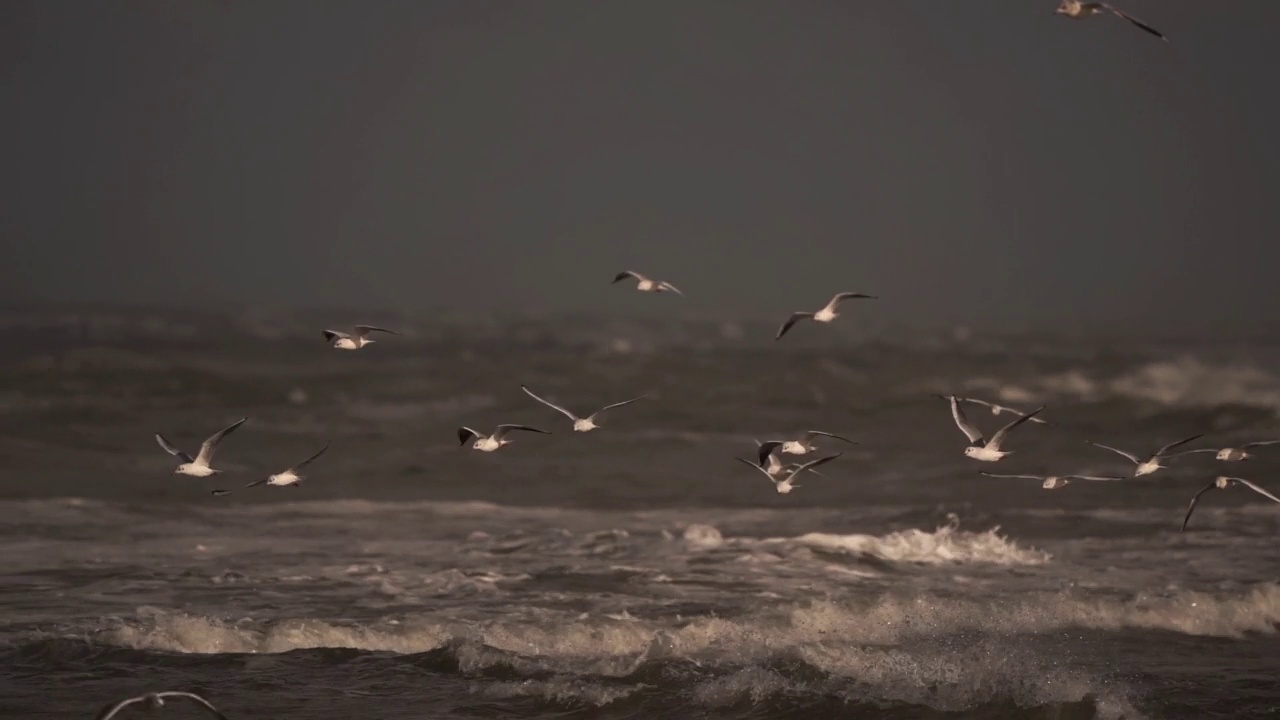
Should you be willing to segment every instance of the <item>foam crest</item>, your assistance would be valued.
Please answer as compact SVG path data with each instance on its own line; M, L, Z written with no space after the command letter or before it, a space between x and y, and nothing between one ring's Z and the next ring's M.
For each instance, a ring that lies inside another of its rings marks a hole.
M958 564L1037 565L1047 562L1051 557L1047 552L1019 547L1017 543L999 534L997 527L981 533L962 532L953 524L928 532L915 529L892 533L882 537L858 534L845 535L822 533L809 533L795 538L794 542L817 550L872 557L893 562L937 565Z

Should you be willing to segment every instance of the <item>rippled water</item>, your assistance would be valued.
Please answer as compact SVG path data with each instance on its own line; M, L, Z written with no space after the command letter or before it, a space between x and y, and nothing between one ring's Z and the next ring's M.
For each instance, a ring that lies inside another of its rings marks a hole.
M45 349L9 362L0 394L0 609L0 716L86 718L110 700L152 688L201 690L232 718L694 717L1247 718L1279 713L1280 509L1241 489L1208 494L1186 533L1177 532L1188 501L1221 466L1195 455L1145 480L1044 491L1037 484L980 477L936 392L955 390L1026 405L1047 404L1051 426L1019 428L1000 471L1124 473L1125 460L1084 445L1090 439L1138 450L1202 431L1210 445L1279 435L1280 382L1268 349L1161 345L1123 353L1104 345L857 341L776 348L729 340L703 347L673 340L621 347L615 338L636 329L601 327L592 339L488 344L482 338L438 344L419 337L350 355L292 341L242 337L215 352L174 339L112 342L51 334ZM821 448L845 454L788 496L731 458L750 454L754 439L811 426L858 440ZM240 414L252 419L219 450L227 475L201 480L171 475L173 463L150 439L156 429L187 447ZM582 436L519 392L520 382L582 411L648 390L653 397L607 417L604 429ZM520 421L553 429L488 455L457 449L453 428ZM326 441L331 447L298 490L240 486L305 457ZM1229 470L1266 484L1279 465L1264 453ZM165 717L197 717L174 705ZM998 420L974 411L984 428Z

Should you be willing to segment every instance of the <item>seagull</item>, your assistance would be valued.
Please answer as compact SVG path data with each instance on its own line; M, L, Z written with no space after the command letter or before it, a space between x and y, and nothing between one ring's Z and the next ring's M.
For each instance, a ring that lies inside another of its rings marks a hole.
M857 443L841 436L826 432L814 430L807 430L796 439L782 442L780 449L782 453L803 455L818 449L812 442L815 437L828 437L840 440L850 444L857 444Z
M618 273L611 283L617 283L629 277L638 280L637 290L644 292L665 292L670 291L682 296L684 295L679 289L667 282L654 280L636 272L628 270Z
M1089 441L1089 444L1108 450L1123 456L1136 464L1133 478L1153 473L1165 466L1161 464L1160 460L1188 453L1170 453L1169 451L1186 443L1200 438L1204 434L1198 434L1167 445L1152 453L1144 459L1134 454L1112 447Z
M1043 489L1059 489L1076 480L1087 481L1121 481L1126 479L1121 477L1073 475L1053 476L1046 476L1023 474L998 474L981 471L980 474L988 477L999 478L1024 479L1042 481Z
M838 317L837 308L843 300L855 298L862 299L879 299L875 296L851 292L842 292L834 295L827 305L816 312L795 312L781 325L775 337L775 341L779 339L790 330L795 323L802 319L809 319L817 322L828 323Z
M487 436L465 426L458 429L457 434L461 445L465 445L470 438L475 438L471 448L485 452L492 452L497 450L501 447L512 442L505 437L509 431L518 430L534 432L544 434L551 434L550 432L527 426L515 424L503 424L497 426L494 432Z
M788 494L793 489L801 486L794 484L795 478L802 472L835 459L843 453L837 453L830 456L821 457L798 466L787 474L784 479L779 479L770 473L763 467L747 459L735 457L735 459L764 473L775 485L776 491L780 494Z
M1001 428L988 440L984 440L983 434L967 421L957 396L953 395L946 396L938 395L937 397L949 400L954 421L958 427L969 439L970 445L963 450L965 455L976 460L987 462L997 462L1013 451L1001 451L1000 447L1012 430L1021 424L1030 420L1046 407L1042 406L1027 414L1021 415Z
M271 475L264 479L253 482L244 487L248 488L263 484L278 486L292 486L297 488L304 478L299 472L309 464L323 454L330 447L327 445L308 458L287 469L280 473Z
M1248 480L1235 477L1219 476L1207 486L1199 491L1191 500L1180 531L1184 531L1201 496L1212 489L1227 489L1237 484L1241 484L1275 502L1280 503L1280 498Z
M757 448L757 465L765 470L771 477L778 478L798 469L801 464L783 464L778 457L777 451L785 442L776 440L763 442L756 440ZM814 474L825 477L822 473L815 470L811 470Z
M1016 415L1025 415L1026 413L1016 409L976 398L964 397L958 397L959 401L982 405L990 408L992 414L997 416L1003 413L1008 413ZM1050 424L1045 419L1038 418L1032 418L1031 422L1039 424Z
M1280 440L1268 440L1246 443L1237 447L1229 447L1218 449L1205 448L1187 451L1180 454L1209 453L1215 453L1215 460L1230 462L1241 461L1253 457L1253 454L1246 451L1256 447L1280 444Z
M100 711L94 720L109 720L117 715L125 708L133 704L143 703L147 709L154 710L164 706L166 699L178 698L187 700L204 708L212 716L221 720L228 720L210 702L195 693L179 691L164 691L145 694L109 704Z
M573 430L579 432L587 432L600 427L594 420L598 415L610 409L630 404L648 397L648 395L642 396L605 406L594 413L584 418L580 418L568 410L544 399L535 394L526 385L520 385L523 391L538 402L558 411L573 420Z
M1074 19L1085 19L1095 14L1109 12L1129 22L1135 26L1167 42L1168 38L1159 31L1128 14L1106 3L1098 2L1085 2L1081 0L1061 0L1055 13Z
M384 328L362 325L357 325L353 327L354 336L344 332L329 330L323 330L323 336L334 348L342 350L357 350L376 341L367 337L372 332L383 332L395 335L401 335L401 333Z
M225 436L234 431L249 418L244 417L206 439L202 444L198 454L194 459L188 454L176 448L160 434L156 432L155 437L161 447L170 454L184 461L174 470L175 474L182 474L197 477L206 477L221 472L210 467L210 463L217 446Z

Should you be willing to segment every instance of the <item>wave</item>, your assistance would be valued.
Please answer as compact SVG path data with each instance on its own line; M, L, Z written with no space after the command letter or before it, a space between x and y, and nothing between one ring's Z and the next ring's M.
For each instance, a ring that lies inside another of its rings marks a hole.
M935 565L954 564L1038 565L1049 561L1052 555L1041 550L1020 548L1015 542L1000 535L998 526L982 533L960 532L954 519L951 524L939 528L932 532L915 529L891 533L882 537L858 534L845 535L822 533L810 533L794 538L794 542L816 550L869 557L892 562Z

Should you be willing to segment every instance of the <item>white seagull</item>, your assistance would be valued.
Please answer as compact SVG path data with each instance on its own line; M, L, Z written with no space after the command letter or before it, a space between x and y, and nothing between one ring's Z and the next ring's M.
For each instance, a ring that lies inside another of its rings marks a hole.
M966 402L981 405L990 408L991 414L997 416L1003 413L1009 413L1015 415L1025 415L1025 412L1006 406L975 398L967 397L957 397L962 402ZM1038 424L1049 424L1049 422L1041 418L1032 418L1031 422Z
M1201 496L1208 491L1215 489L1227 489L1237 484L1241 484L1275 502L1280 504L1280 498L1248 480L1235 477L1219 476L1207 486L1198 492L1192 499L1180 531L1184 531Z
M377 341L367 338L371 332L383 332L395 335L401 335L401 333L384 328L362 325L358 325L353 327L354 335L343 332L331 330L324 330L323 335L331 344L334 348L342 350L357 350Z
M803 455L818 449L812 442L817 437L828 437L840 440L850 444L857 444L857 443L841 436L826 432L814 430L807 430L795 439L782 442L780 449L782 453Z
M837 309L842 301L848 299L879 299L875 296L851 292L842 292L834 295L827 305L815 312L795 312L781 325L775 337L775 341L779 339L789 331L794 324L800 320L805 319L823 323L828 323L838 317Z
M637 290L644 292L665 292L669 291L677 294L683 296L682 292L674 286L667 282L654 280L634 271L627 270L617 274L611 284L619 282L629 277L638 280Z
M180 450L167 441L160 433L156 433L155 437L160 446L167 452L183 461L174 471L175 474L182 474L197 477L206 477L221 472L210 467L215 450L223 438L234 431L249 418L244 417L206 439L202 444L198 454L194 459L188 454Z
M509 431L518 430L534 432L544 434L552 434L548 431L527 426L515 424L503 424L497 426L493 433L487 436L465 426L458 429L457 434L460 441L460 446L466 444L468 440L474 438L472 448L483 452L492 452L497 450L501 447L512 442L505 437Z
M1133 462L1136 466L1133 477L1138 477L1153 473L1165 466L1160 463L1160 459L1166 459L1191 452L1175 453L1170 453L1171 450L1184 444L1200 438L1204 434L1199 434L1168 444L1144 458L1129 452L1105 445L1088 441L1092 445L1121 455Z
M953 418L957 426L969 439L970 445L963 450L966 456L976 460L987 462L997 462L1013 451L1000 451L1001 446L1011 431L1021 424L1030 420L1046 407L1042 406L1029 413L1018 417L998 430L989 440L985 440L983 434L966 419L958 397L954 395L944 396L939 394L937 397L949 400Z
M776 491L780 494L788 494L795 488L801 487L793 483L796 477L802 472L813 468L839 457L842 453L836 454L815 459L800 465L780 479L772 475L764 468L752 461L735 456L735 459L765 474L775 485Z
M783 464L778 456L779 449L785 442L778 440L763 442L756 440L757 448L757 465L762 468L772 477L779 478L800 468L800 464ZM824 477L822 473L815 470L811 470L814 474Z
M1106 3L1100 2L1086 2L1082 0L1062 0L1055 12L1072 19L1085 19L1099 13L1108 12L1127 21L1137 27L1167 42L1168 38L1155 28Z
M1046 476L1024 474L1000 474L981 471L980 474L988 477L997 478L1025 479L1041 481L1043 489L1059 489L1076 480L1085 481L1121 481L1126 479L1121 477L1074 475Z
M100 711L94 720L108 720L120 713L123 709L132 705L142 703L146 709L153 710L164 706L167 699L182 699L187 700L201 707L214 717L220 720L228 720L210 702L195 693L179 691L163 691L145 694L109 704Z
M541 398L524 385L520 385L523 391L537 401L565 415L573 421L573 430L579 432L586 432L601 427L595 421L596 417L607 410L633 403L648 397L648 395L644 395L631 399L605 406L585 418L580 418L567 409Z
M1229 447L1218 449L1206 448L1191 450L1180 454L1215 453L1215 460L1230 462L1242 461L1253 457L1253 453L1246 452L1250 449L1257 447L1280 444L1280 440L1269 440L1246 443L1236 447Z
M296 488L305 478L300 473L306 466L319 457L330 447L326 445L313 455L278 474L273 474L264 479L253 482L244 487L248 488L263 484L275 486L292 486Z

